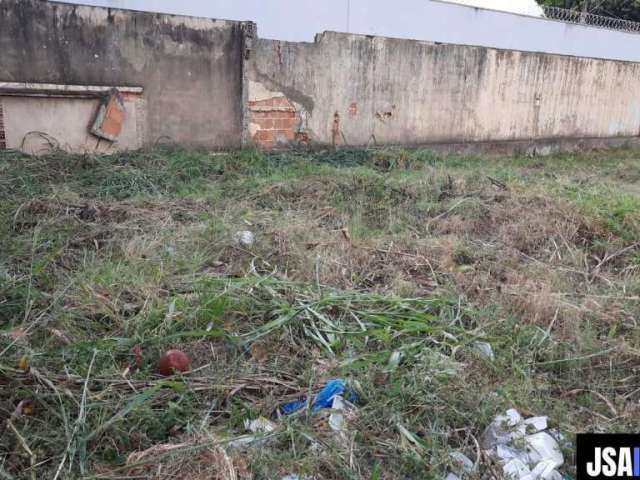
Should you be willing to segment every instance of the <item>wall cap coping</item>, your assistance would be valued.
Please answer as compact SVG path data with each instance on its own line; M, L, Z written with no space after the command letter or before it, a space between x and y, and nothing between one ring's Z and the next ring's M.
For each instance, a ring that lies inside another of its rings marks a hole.
M114 88L118 90L120 93L141 95L144 91L143 87L135 86L100 86L59 84L47 83L11 82L0 82L0 95L46 96L88 96L92 97L104 95Z

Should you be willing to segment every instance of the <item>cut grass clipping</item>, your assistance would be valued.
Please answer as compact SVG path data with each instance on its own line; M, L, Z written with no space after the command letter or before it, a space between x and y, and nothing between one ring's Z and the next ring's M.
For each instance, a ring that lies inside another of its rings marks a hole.
M167 147L106 157L57 153L31 158L13 151L0 154L0 479L70 478L235 479L279 479L289 475L317 479L402 479L443 478L453 467L451 452L461 452L479 464L478 477L496 471L475 443L496 416L513 407L523 415L548 415L550 424L571 439L576 432L637 432L640 395L637 321L640 296L640 156L636 150L624 149L534 158L439 157L428 151L396 149L271 153L248 151L221 153ZM280 415L282 404L312 398L330 379L343 378L358 395L336 432L333 411L302 409L290 415ZM179 349L192 358L192 371L164 377L158 374L158 359L166 350ZM568 445L562 474L573 477L572 446Z

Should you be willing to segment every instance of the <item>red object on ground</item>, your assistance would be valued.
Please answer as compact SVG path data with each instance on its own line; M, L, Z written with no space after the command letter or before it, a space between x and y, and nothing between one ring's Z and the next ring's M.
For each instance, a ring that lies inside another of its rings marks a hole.
M188 372L191 368L191 358L185 353L179 350L168 350L160 359L158 369L159 373L164 376L170 376L177 372Z

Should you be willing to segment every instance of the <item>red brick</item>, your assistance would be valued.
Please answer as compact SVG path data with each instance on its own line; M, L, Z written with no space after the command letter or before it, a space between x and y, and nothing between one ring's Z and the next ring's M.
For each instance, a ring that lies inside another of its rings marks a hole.
M273 99L274 101L274 106L285 107L292 107L292 106L289 100L285 97L277 97Z
M274 140L274 135L273 131L269 131L261 130L255 133L254 139L258 141L258 142L262 144L264 142L273 142Z
M275 111L270 113L272 113L272 118L276 119L295 118L296 115L294 111Z
M251 111L250 114L252 120L261 119L268 119L272 118L272 112L268 111Z
M268 119L257 119L256 118L255 123L259 125L261 130L267 130L272 129L276 126L275 125L276 120Z
M295 118L285 118L283 119L279 119L273 120L273 128L278 129L293 129L293 128L295 124Z
M291 141L295 139L295 134L293 130L275 130L272 132L276 141L282 141L282 139L286 139L287 141Z

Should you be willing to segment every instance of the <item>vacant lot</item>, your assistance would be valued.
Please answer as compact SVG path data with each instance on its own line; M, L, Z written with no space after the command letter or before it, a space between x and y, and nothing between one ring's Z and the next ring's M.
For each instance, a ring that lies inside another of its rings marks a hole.
M637 431L640 424L640 341L637 321L640 311L640 152L627 149L536 158L440 158L427 151L386 150L264 154L252 151L216 154L183 149L160 149L111 157L53 155L37 158L0 153L0 420L0 478L279 479L287 474L316 479L419 479L446 475L452 450L463 451L485 471L492 467L478 455L476 441L495 415L513 407L525 415L549 415L550 423L570 437L581 431ZM340 433L330 428L327 410L277 416L281 404L312 395L333 377L347 379L359 395ZM158 357L169 348L179 348L193 357L193 372L166 378L157 374ZM277 428L263 438L247 438L246 420L269 417ZM570 446L564 473L572 475Z

